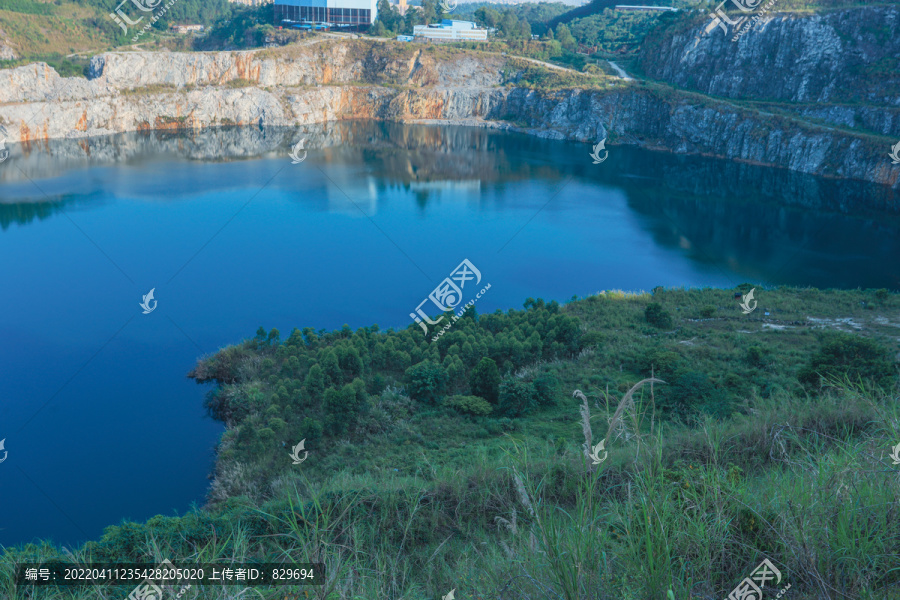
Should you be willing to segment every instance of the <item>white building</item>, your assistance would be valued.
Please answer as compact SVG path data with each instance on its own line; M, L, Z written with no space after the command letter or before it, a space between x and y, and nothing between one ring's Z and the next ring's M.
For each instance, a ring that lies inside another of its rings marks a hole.
M274 0L275 17L276 25L280 25L284 21L291 23L322 23L338 26L367 26L372 24L377 17L377 11L376 0Z
M450 20L445 18L440 24L422 25L414 26L414 36L419 37L423 37L436 41L440 40L447 41L487 41L487 30L477 28L474 22Z
M191 32L200 32L204 31L204 26L199 24L183 25L176 25L178 24L170 26L172 30L179 34L185 34Z

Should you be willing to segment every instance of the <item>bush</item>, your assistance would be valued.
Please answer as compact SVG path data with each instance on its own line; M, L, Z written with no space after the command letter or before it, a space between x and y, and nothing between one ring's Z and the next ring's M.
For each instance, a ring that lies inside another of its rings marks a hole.
M759 368L765 366L768 362L768 353L759 346L750 346L747 350L746 354L748 362L751 366Z
M896 376L895 367L889 351L878 343L871 339L848 333L839 333L826 336L822 347L798 373L798 380L805 386L811 388L821 388L824 379L848 379L853 383L862 380L870 380L881 387L892 387Z
M317 441L324 435L324 427L321 421L307 417L304 417L301 429L303 438L309 441Z
M636 357L636 366L640 373L648 374L655 373L656 375L672 373L673 371L677 370L682 362L682 357L679 353L664 347L652 347L643 354Z
M541 374L534 379L533 384L536 396L537 403L543 406L552 405L556 405L556 394L559 383L556 377L551 374Z
M500 384L499 393L499 405L497 413L506 417L518 417L525 414L536 406L537 402L537 394L533 385L517 379L506 379Z
M591 331L582 335L580 339L580 344L582 348L587 348L597 346L605 341L605 337L600 331Z
M493 406L484 399L477 396L472 396L456 395L445 399L443 402L444 405L463 413L479 416L487 415L493 411Z
M334 388L328 388L324 393L323 407L326 412L329 428L332 433L340 433L357 420L358 415L366 409L368 404L368 396L365 390L365 382L358 377L352 383L344 385L340 391Z
M408 384L407 388L409 396L415 400L429 404L437 404L444 392L448 378L444 368L428 359L409 368L405 372Z
M664 309L662 305L658 303L649 303L645 310L645 318L647 322L656 327L662 329L670 329L673 325L673 321L670 313Z
M711 305L707 305L702 307L700 311L701 317L705 319L712 318L716 311L715 307Z
M673 378L671 388L660 390L663 399L660 403L662 408L672 416L683 417L702 412L719 417L724 417L729 415L731 411L726 393L721 389L704 373L700 371L685 371Z
M489 358L485 357L480 360L470 375L469 381L472 394L485 399L492 404L497 404L501 377L496 362Z

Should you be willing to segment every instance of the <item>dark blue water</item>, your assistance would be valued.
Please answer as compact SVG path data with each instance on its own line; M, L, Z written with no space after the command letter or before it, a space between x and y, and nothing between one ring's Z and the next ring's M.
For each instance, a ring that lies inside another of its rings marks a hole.
M0 439L6 438L7 461L0 463L0 545L20 544L40 537L71 545L99 536L106 525L160 514L176 514L203 502L221 425L206 417L201 404L207 389L185 378L198 357L255 334L257 327L278 328L286 338L293 327L407 327L410 312L466 257L478 267L491 289L478 303L479 312L521 307L527 297L564 300L606 289L647 290L657 286L811 285L819 287L900 287L900 214L895 193L875 186L827 181L780 170L611 146L607 162L591 165L587 145L475 129L358 123L296 131L221 130L192 136L136 135L15 149L0 171ZM286 154L300 137L307 137L308 158L295 166ZM157 309L144 316L138 303L154 287Z

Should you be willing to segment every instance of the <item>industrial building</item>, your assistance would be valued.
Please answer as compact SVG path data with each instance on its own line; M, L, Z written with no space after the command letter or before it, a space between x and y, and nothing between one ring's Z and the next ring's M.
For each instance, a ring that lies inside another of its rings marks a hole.
M284 23L290 26L313 23L323 25L340 27L370 26L377 17L377 11L376 0L274 0L275 20L278 25Z
M414 27L414 36L436 41L487 41L487 30L477 28L474 22L443 19L440 24L420 25Z

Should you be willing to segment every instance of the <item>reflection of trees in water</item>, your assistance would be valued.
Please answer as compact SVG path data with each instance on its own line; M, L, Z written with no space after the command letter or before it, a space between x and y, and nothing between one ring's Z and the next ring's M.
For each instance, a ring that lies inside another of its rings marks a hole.
M12 224L23 225L30 223L36 220L41 221L46 219L63 210L67 204L65 200L58 202L39 202L17 203L10 204L0 203L0 230L6 231Z

